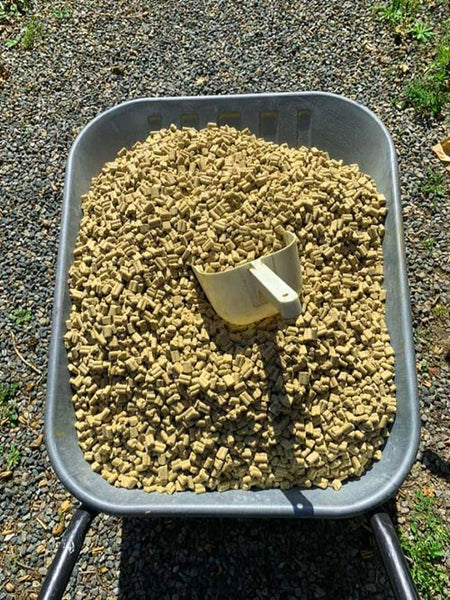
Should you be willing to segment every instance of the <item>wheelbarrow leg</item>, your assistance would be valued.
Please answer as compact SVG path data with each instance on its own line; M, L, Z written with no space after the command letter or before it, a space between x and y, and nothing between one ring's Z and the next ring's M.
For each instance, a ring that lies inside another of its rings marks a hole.
M82 505L76 510L68 527L64 534L57 552L41 589L39 596L39 600L59 600L62 598L86 536L91 524L97 513L90 510Z
M387 571L394 594L397 600L420 600L411 577L409 569L398 539L394 526L390 517L387 513L380 509L370 516L370 521L386 570Z

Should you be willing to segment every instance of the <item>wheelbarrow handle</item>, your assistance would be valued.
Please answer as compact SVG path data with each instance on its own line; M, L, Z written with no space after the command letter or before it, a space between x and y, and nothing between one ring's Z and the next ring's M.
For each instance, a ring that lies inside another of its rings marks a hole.
M47 575L42 586L39 596L39 600L59 600L62 598L83 544L86 535L89 529L91 524L97 513L82 505L76 510L68 527L64 534L57 552Z
M413 582L410 573L407 563L399 542L394 526L390 517L386 512L380 510L373 513L370 517L370 522L394 593L396 600L420 600Z

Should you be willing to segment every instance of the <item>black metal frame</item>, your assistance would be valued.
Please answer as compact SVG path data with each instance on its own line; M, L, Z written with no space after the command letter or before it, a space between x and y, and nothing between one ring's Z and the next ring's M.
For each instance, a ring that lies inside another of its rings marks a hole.
M412 580L410 572L391 518L384 510L380 509L370 514L370 522L379 550L395 596L397 600L419 600L419 596Z
M99 514L82 504L73 515L71 522L64 535L46 578L40 591L39 600L61 600L82 547L86 535L94 518ZM409 569L401 548L391 517L381 508L372 512L369 516L370 523L386 569L396 600L420 600L411 577Z
M39 600L59 600L62 598L84 542L87 533L93 520L98 514L82 504L75 512L69 525L65 532L57 552L41 589L39 597Z

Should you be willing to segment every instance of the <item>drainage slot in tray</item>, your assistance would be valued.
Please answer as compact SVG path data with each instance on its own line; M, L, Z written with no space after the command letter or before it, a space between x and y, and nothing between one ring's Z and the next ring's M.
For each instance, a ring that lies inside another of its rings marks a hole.
M153 114L155 115L150 115L148 118L148 123L150 127L150 131L156 131L161 129L162 127L162 116L159 114Z
M271 141L275 141L277 136L278 126L278 111L261 111L260 114L259 131L259 135Z
M198 129L199 127L199 115L196 113L192 113L188 114L182 114L180 117L180 121L181 127L192 127Z
M217 121L218 126L227 125L237 128L235 129L241 129L241 112L224 112L218 114Z
M299 110L297 113L297 145L311 146L311 131L312 111L308 110Z

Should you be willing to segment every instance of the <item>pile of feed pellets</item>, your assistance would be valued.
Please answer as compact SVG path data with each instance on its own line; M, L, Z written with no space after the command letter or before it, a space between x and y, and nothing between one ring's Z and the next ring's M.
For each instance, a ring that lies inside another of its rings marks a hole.
M259 139L246 130L210 124L204 129L170 127L150 134L146 141L120 151L115 160L106 164L82 200L82 216L69 278L72 306L65 335L79 444L92 469L115 486L164 493L258 488L329 487L339 490L346 479L360 476L379 458L395 413L394 356L386 326L382 246L386 202L368 176L314 148L293 148ZM232 327L217 316L195 278L193 264L211 272L224 271L282 248L285 230L297 235L302 275L302 315L288 322L277 315L244 327Z

